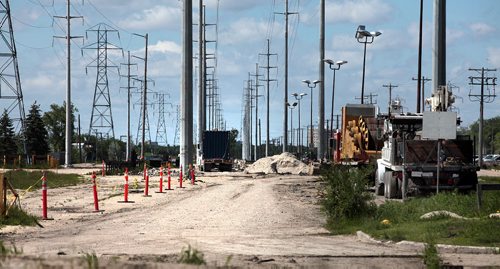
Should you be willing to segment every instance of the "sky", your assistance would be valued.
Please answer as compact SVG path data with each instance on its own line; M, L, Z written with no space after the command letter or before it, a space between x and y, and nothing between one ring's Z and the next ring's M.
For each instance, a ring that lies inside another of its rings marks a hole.
M144 57L145 39L134 34L149 35L148 58L148 76L153 82L148 87L154 92L167 94L165 112L168 145L175 142L177 107L179 103L182 47L182 1L174 0L88 0L82 1L72 0L71 15L84 17L72 19L71 35L85 37L72 39L72 101L80 114L82 133L88 133L97 72L91 65L96 56L96 50L81 49L96 42L95 33L85 31L100 23L105 23L120 33L110 33L108 40L123 49L124 53L114 50L109 53L110 64L121 68L108 69L109 87L116 138L126 135L127 96L126 91L126 69L120 63L126 63L127 50L137 57ZM367 30L383 32L367 49L365 95L372 93L382 113L387 111L388 90L382 86L390 83L399 86L393 90L393 96L402 99L405 111L415 112L416 82L412 80L417 74L419 0L326 0L326 18L325 55L328 59L349 61L336 74L335 113L339 115L341 105L360 102L354 98L360 96L363 54L363 45L358 43L354 36L358 25L366 25ZM217 51L213 42L209 44L209 50L217 54L217 75L224 118L228 129L241 129L242 95L249 72L255 73L255 63L265 64L265 58L258 55L266 50L266 39L270 40L270 51L279 55L271 58L271 64L279 67L272 70L270 78L278 80L270 86L270 127L271 139L282 135L284 79L284 16L276 13L284 12L284 0L220 0L217 17L217 0L205 0L208 24L218 22L217 35L214 27L208 27L207 37L217 41ZM44 112L49 110L51 104L63 105L66 94L66 40L53 37L66 35L66 21L52 16L66 16L66 0L17 0L11 2L11 12L26 112L36 100ZM447 81L456 86L454 92L458 97L454 107L463 121L462 126L468 126L479 118L479 103L469 100L469 92L479 93L479 86L469 87L469 76L479 76L468 68L500 68L500 30L497 16L500 12L500 0L478 0L473 2L466 0L447 1ZM309 124L310 92L302 80L319 80L319 0L289 0L289 11L297 14L289 16L289 93L309 93L302 100L302 126ZM433 0L424 0L423 60L422 75L432 79L432 60ZM325 66L325 118L329 119L331 104L332 72ZM133 94L131 133L135 142L139 122L140 94ZM155 142L159 105L155 104L148 108L151 139ZM499 97L492 103L485 104L485 119L500 115ZM317 125L318 93L317 88L313 90L313 122ZM143 60L132 58L137 67L132 67L132 73L143 76ZM264 127L266 98L259 98L259 116ZM194 23L198 23L198 1L193 1ZM429 97L432 83L427 83L425 95ZM293 111L294 127L297 127L297 111ZM0 109L6 106L5 100L0 100ZM488 75L498 76L499 70ZM195 125L198 112L194 109ZM197 79L193 78L195 92ZM153 103L156 95L150 94ZM197 47L194 42L194 54Z

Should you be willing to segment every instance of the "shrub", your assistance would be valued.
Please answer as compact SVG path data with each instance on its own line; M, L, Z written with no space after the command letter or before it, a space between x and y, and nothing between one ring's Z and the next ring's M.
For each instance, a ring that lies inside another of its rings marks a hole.
M322 204L326 213L331 221L340 221L348 219L352 219L373 214L377 208L372 200L372 195L367 190L368 178L371 173L370 168L361 168L337 165L335 165L323 170L321 174L321 179L326 182L325 196Z
M178 261L179 263L188 264L198 265L202 265L206 264L204 260L204 256L203 253L202 253L188 245L187 249L184 248L182 249L180 258Z

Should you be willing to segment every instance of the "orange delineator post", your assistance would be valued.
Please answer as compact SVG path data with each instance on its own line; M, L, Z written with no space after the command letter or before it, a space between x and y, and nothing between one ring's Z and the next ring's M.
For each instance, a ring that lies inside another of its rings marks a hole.
M125 172L124 176L125 180L124 191L124 200L122 201L118 201L118 203L134 203L134 201L130 201L128 200L129 186L128 169L129 168L125 168Z
M93 172L92 177L93 190L94 202L95 209L94 212L99 212L98 198L96 182L96 176L95 172Z
M42 178L42 218L43 220L47 220L47 182L45 173L44 171Z
M180 176L179 180L180 188L184 188L182 186L183 177L182 164L180 167Z
M149 193L149 176L147 171L146 169L145 178L145 184L144 195L145 197L149 197L150 196Z
M127 202L128 202L128 193L129 189L128 172L128 168L126 168L125 173L125 178L124 195L124 201Z

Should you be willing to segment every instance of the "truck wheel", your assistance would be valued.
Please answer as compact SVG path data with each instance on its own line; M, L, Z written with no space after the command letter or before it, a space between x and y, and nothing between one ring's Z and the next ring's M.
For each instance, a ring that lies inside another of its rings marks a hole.
M393 176L393 172L389 171L384 173L384 196L389 199L398 198L399 194L399 190L400 188L397 183L397 179Z
M375 173L375 194L379 196L385 195L384 194L384 183L379 181L379 172L378 169Z

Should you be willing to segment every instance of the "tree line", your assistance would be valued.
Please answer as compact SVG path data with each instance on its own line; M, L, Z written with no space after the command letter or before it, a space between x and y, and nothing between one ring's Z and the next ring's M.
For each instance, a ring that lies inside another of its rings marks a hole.
M36 101L31 106L24 122L24 132L20 132L16 134L12 119L9 116L7 110L4 110L0 119L0 157L6 156L10 157L27 154L29 156L35 155L38 156L54 153L62 153L65 149L66 107L65 101L62 105L54 104L51 105L49 111L43 113L39 105ZM114 138L106 137L97 137L96 135L82 134L78 135L78 129L75 128L75 114L78 110L72 106L70 118L73 142L72 159L75 163L82 162L90 162L104 160L115 160L120 161L125 160L126 142L121 141ZM151 155L161 156L165 158L178 155L178 147L172 146L162 146L146 144L145 152ZM131 149L137 151L140 149L136 146Z

